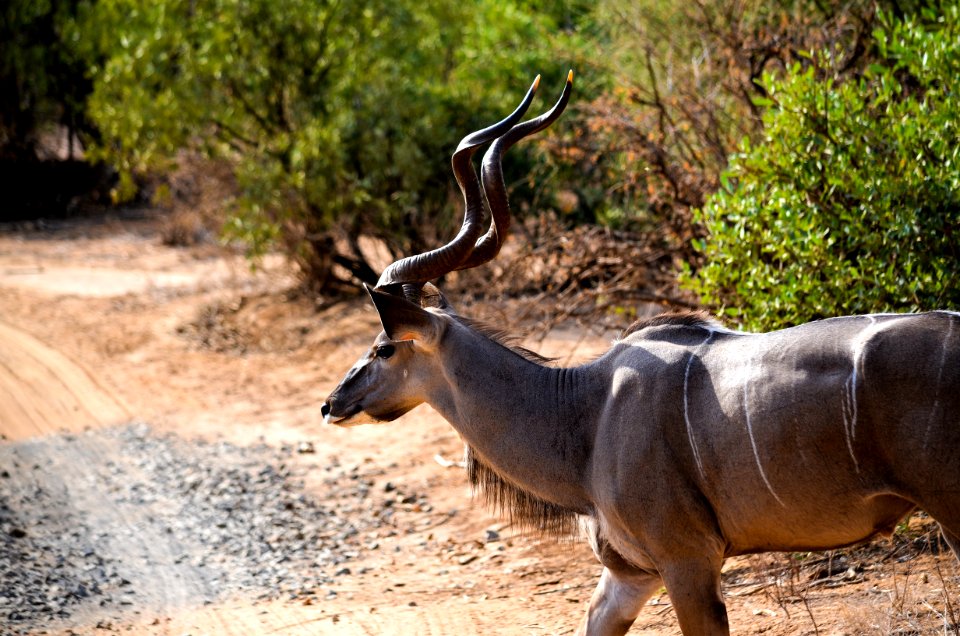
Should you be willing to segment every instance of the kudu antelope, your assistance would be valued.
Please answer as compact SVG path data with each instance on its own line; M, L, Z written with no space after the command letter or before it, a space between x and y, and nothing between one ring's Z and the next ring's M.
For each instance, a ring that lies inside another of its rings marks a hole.
M568 102L572 72L557 104L543 116L518 124L537 86L536 80L517 110L501 122L465 137L452 157L453 169L465 199L465 219L458 235L446 247L393 262L370 293L384 330L321 407L326 422L341 425L391 421L426 401L458 430L467 445L468 477L479 492L516 519L551 532L568 532L581 520L603 569L579 633L625 634L652 593L665 585L684 635L729 634L719 575L724 557L758 552L832 549L888 532L912 509L922 507L939 522L947 542L960 555L960 313L837 317L770 333L752 334L729 330L700 315L664 316L631 326L603 357L573 369L552 366L457 315L430 282L445 273L486 263L499 252L510 218L501 170L501 155L515 142L552 124ZM482 161L482 183L470 161L478 146L492 142ZM493 218L483 235L485 200Z

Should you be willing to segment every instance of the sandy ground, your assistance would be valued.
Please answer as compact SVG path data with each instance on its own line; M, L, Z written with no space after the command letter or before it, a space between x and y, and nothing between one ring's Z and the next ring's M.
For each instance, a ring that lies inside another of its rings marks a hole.
M392 424L343 430L322 425L319 404L379 330L372 310L359 300L320 310L296 293L281 258L268 258L255 273L237 256L211 245L175 249L161 246L154 217L71 222L46 231L8 229L0 234L0 451L7 496L21 495L11 513L20 520L42 519L44 504L63 511L50 527L65 528L78 519L108 565L104 581L119 580L117 589L70 602L69 610L5 625L0 611L0 633L305 634L564 634L573 632L600 572L585 542L546 542L518 531L470 500L462 469L448 464L463 452L455 432L426 406ZM900 538L859 551L732 560L725 570L725 588L734 634L957 634L958 568L921 515ZM342 520L359 519L351 538L312 546L327 559L308 560L310 548L300 547L280 583L262 583L250 573L228 573L224 589L211 585L210 562L243 570L211 544L157 530L181 491L163 483L163 502L117 496L131 481L155 479L143 469L147 459L119 441L132 426L159 446L190 450L219 442L235 449L223 463L253 447L271 449L263 460L296 474L296 496ZM573 361L601 352L607 340L567 330L532 344L541 352ZM678 634L667 595L653 598L631 633ZM50 502L31 504L28 486L56 495ZM283 588L289 580L302 581L296 589Z

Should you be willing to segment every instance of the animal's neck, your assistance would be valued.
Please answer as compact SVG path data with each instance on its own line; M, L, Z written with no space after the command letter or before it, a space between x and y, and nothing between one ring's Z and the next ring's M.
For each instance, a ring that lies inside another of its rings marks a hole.
M575 512L586 513L592 508L584 486L584 474L591 453L596 415L602 395L587 367L565 369L546 367L526 359L499 344L471 331L458 329L459 333L449 334L443 350L449 353L442 360L446 379L430 402L461 434L478 461L512 485L537 498ZM505 507L512 507L509 501L499 501Z

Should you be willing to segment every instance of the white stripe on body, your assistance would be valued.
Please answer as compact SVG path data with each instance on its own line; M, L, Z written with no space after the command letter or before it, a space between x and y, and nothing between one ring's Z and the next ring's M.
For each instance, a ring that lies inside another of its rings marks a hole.
M762 465L758 447L753 431L751 419L749 395L750 391L750 384L753 379L761 375L759 365L755 368L754 363L755 351L747 358L746 367L743 372L742 398L742 402L745 424L759 473L768 490L776 501L786 509L786 505L774 490L770 481Z
M701 478L706 479L701 457L695 438L689 412L689 377L694 359L699 358L701 352L709 345L716 333L714 330L710 330L706 339L702 341L695 351L691 352L688 359L685 370L683 388L683 413L688 437L693 453L694 458Z

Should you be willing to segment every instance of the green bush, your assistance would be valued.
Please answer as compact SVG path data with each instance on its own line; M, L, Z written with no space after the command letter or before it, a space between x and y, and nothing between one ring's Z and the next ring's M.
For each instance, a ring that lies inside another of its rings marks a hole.
M946 2L941 8L901 22L884 15L874 37L880 63L873 64L859 79L842 82L823 76L831 61L828 55L813 56L807 66L795 65L785 80L764 79L770 98L765 102L764 137L754 146L745 140L724 178L724 185L697 214L710 233L698 246L706 262L698 272L686 271L682 280L719 313L748 328L772 328L840 314L881 311L909 311L960 306L960 60L960 8Z
M91 4L77 31L106 61L92 71L96 83L89 110L105 138L90 154L120 169L119 198L134 192L136 175L152 171L163 172L181 149L190 147L228 162L236 175L240 192L226 228L229 236L243 240L255 254L278 244L299 263L308 283L318 290L335 292L360 280L376 281L376 273L357 243L360 235L382 239L395 255L435 245L459 224L448 158L461 135L501 118L516 105L537 72L543 72L546 97L530 110L542 109L560 89L567 62L546 59L549 52L534 46L543 32L553 26L551 15L524 10L519 2L439 0L154 0L103 0ZM523 158L529 143L510 158Z

